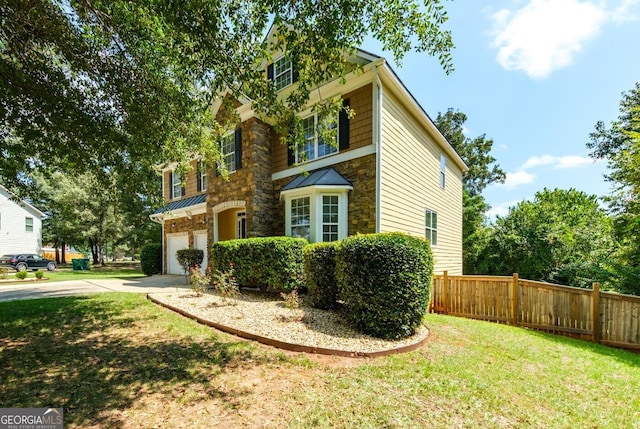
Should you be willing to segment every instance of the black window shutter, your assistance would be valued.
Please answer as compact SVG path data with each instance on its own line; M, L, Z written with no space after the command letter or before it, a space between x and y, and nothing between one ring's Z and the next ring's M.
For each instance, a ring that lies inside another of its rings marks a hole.
M295 163L295 151L294 147L288 146L287 149L288 152L287 153L288 160L287 162L289 167Z
M201 164L202 163L198 162L196 171L197 185L197 192L201 192L203 187L201 173Z
M241 128L237 128L235 131L235 164L236 170L242 168L242 135Z
M173 191L173 172L169 172L169 178L168 180L170 193L169 191L169 199L173 199L174 198Z
M299 78L299 72L297 68L297 66L296 68L293 62L291 63L292 71L292 83L295 82L297 82Z
M274 64L272 63L267 66L267 76L268 80L273 81L274 79Z
M338 123L338 130L339 150L344 150L349 148L349 119L347 114L344 110L340 110L339 114ZM349 99L345 99L343 102L343 107L349 108Z
M184 184L182 184L181 189L181 193L180 197L184 196L186 194L186 190Z

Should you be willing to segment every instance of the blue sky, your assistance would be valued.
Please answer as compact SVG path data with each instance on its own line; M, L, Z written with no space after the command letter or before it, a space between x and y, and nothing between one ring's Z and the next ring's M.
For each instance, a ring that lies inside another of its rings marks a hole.
M588 155L587 143L597 121L601 120L608 124L618 116L621 93L631 89L640 78L640 0L595 1L591 0L461 0L443 2L450 20L444 26L451 31L455 47L453 54L454 72L447 76L436 61L420 53L408 53L400 65L394 64L390 54L383 53L378 42L368 41L363 48L386 56L405 84L432 118L452 107L468 115L466 126L469 138L484 134L494 140L493 155L507 175L506 184L489 186L483 194L492 208L488 216L505 215L509 207L525 199L532 199L536 192L545 188L576 189L600 196L607 195L611 185L602 178L607 171L606 162L594 162Z

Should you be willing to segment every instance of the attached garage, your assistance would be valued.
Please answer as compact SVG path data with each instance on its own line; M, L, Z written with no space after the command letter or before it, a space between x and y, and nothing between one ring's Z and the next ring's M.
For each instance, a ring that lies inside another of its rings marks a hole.
M204 254L202 263L200 268L203 274L206 270L208 262L207 239L207 234L206 230L202 231L194 232L194 248L202 250Z
M180 275L184 273L182 268L178 262L176 256L176 252L181 249L189 248L189 239L187 234L182 235L174 236L167 236L167 241L166 245L167 253L166 251L167 265L167 274L176 274Z

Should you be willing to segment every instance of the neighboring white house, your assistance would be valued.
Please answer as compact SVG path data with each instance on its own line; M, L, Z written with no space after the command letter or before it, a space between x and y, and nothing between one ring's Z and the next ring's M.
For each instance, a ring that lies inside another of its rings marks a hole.
M11 193L5 188L0 185L0 255L20 253L28 253L41 254L42 248L42 219L44 215L41 211L24 201L17 202L11 199Z

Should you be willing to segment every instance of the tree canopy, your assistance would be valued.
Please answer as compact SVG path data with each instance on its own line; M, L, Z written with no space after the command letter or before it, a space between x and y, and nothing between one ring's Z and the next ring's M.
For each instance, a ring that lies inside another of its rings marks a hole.
M534 280L542 280L578 286L590 285L592 281L598 281L597 274L601 269L601 265L612 251L611 221L604 210L599 207L597 197L574 189L565 190L557 189L551 190L545 188L535 194L533 201L524 201L512 208L507 216L498 218L492 231L489 244L484 251L483 258L489 273L500 275L510 275L516 271L521 277Z
M7 0L0 3L0 138L0 182L15 189L23 182L24 174L41 167L79 173L90 171L99 176L118 173L132 191L156 164L165 161L183 161L194 152L212 160L219 156L216 143L229 124L219 122L211 115L210 103L222 94L251 101L255 110L286 125L307 101L310 92L326 79L344 75L349 70L345 53L353 53L368 34L378 39L399 61L410 48L437 57L447 73L452 70L450 51L453 47L450 33L442 28L447 18L440 0L411 1L385 0L322 1L244 0L183 1L159 0L151 2L66 0ZM284 52L299 74L298 86L282 101L265 76L264 66L274 50ZM266 39L265 35L272 24L278 28L277 38Z

